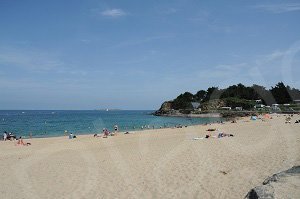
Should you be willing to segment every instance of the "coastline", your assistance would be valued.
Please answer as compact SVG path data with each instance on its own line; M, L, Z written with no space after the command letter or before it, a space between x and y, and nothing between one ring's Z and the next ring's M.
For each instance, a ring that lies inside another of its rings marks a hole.
M118 125L120 130L125 131L136 131L136 130L152 128L158 129L164 127L171 127L177 125L189 125L206 123L221 120L217 118L202 118L180 117L158 117L151 114L152 111L118 111L114 112L98 111L58 111L53 114L52 111L27 111L23 113L20 111L3 111L0 116L1 120L0 124L2 131L13 132L16 136L37 137L44 137L63 136L65 131L80 134L89 134L102 132L103 128L107 128L108 130L113 131L113 126Z
M81 135L76 139L70 140L66 137L34 138L25 140L33 144L29 146L15 146L13 141L0 142L0 161L0 174L4 180L0 181L0 191L4 198L42 198L46 197L59 198L112 198L141 198L163 197L168 198L189 198L193 197L218 198L243 198L251 188L263 182L264 179L272 174L289 168L300 163L300 158L298 153L300 149L300 125L292 123L300 116L294 116L291 124L285 124L285 117L281 115L272 115L274 119L250 121L248 117L238 119L236 123L224 122L224 124L216 123L209 125L197 125L180 128L153 129L140 131L128 135L124 134L107 138L95 138L91 135ZM207 134L216 134L206 130L210 128L215 128L226 133L231 133L235 136L218 139L210 138L201 140L192 140L196 137L203 137ZM9 173L6 168L10 168Z
M142 133L146 133L153 132L166 129L176 129L180 127L171 126L173 127L171 127L151 128L147 128L143 129L139 128L135 129L131 129L124 131L122 130L118 132L118 136L127 135L124 133L129 132L131 132L128 134ZM56 138L68 138L69 134L65 134L67 135L62 135L34 136L31 138L27 135L22 135L22 138L25 140L39 139ZM177 125L182 127L180 128L194 127L207 126L221 123L218 121L211 121L208 123L195 124L183 125ZM76 136L83 137L91 137L95 134L103 135L103 132L83 132L79 133L73 132ZM193 118L210 118L210 116L211 115L206 115L200 116L197 114L194 116L195 115L189 116L180 115L176 116L171 115L169 116L156 116L159 117L174 117ZM217 117L217 115L211 117L212 118L218 118L222 119L222 117ZM223 123L224 124L228 122L228 121L221 120ZM243 119L243 117L238 117L240 118L235 118L238 119Z
M284 111L271 113L268 111L224 111L220 112L204 113L194 114L196 113L189 114L185 114L178 112L171 112L169 113L165 111L165 112L164 112L157 111L152 114L159 117L174 117L193 118L217 118L236 119L244 117L248 117L253 115L272 114L284 115L285 114L298 114L299 116L300 112L298 111Z
M173 114L169 113L171 114L162 114L156 115L154 116L170 117L179 117L194 118L220 118L222 117L220 113L210 113L194 114L187 114L177 113Z

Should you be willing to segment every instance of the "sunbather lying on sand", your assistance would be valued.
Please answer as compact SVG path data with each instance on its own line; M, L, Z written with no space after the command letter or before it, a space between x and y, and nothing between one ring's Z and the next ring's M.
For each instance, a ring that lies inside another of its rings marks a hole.
M211 129L207 129L207 131L216 131L215 127L214 129L210 128Z
M134 132L128 132L128 131L123 134L134 134Z
M218 134L218 138L227 137L232 137L235 135L231 134L228 134L221 132L219 133Z
M198 140L206 138L206 139L211 138L219 138L228 137L232 137L235 135L231 134L227 134L222 132L220 132L216 135L207 134L205 137L196 137L192 139L194 140Z

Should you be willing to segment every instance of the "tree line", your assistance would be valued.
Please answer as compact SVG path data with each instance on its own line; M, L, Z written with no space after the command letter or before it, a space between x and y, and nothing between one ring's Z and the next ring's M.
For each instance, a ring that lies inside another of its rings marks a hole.
M181 94L177 97L174 100L170 101L172 105L172 109L178 110L181 109L192 109L192 105L191 102L207 103L212 100L220 99L226 102L227 105L232 106L237 106L239 105L246 109L253 107L254 100L262 100L262 104L266 105L270 105L275 103L282 104L293 103L293 100L300 99L300 90L295 88L291 88L290 86L286 85L282 82L278 82L275 86L268 89L262 86L255 84L251 86L246 86L240 83L236 85L229 86L229 87L224 89L220 89L217 87L210 87L206 90L200 90L195 94L188 92Z

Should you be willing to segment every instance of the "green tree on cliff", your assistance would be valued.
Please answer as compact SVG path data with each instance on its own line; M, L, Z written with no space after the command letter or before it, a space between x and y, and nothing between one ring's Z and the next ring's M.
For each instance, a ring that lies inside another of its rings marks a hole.
M194 100L194 96L193 94L189 92L185 92L184 94L180 94L175 100L173 100L172 104L172 108L176 110L183 109L192 109L192 104L190 103Z
M206 95L204 99L202 100L204 101L208 101L214 99L219 99L221 94L221 90L218 89L218 87L211 87L207 89Z
M205 90L201 90L197 92L194 96L195 101L201 102L205 97L207 93Z

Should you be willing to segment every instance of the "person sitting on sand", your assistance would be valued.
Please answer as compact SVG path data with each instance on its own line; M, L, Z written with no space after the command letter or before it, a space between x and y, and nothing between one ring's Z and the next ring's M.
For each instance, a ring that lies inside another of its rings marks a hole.
M19 138L16 145L19 146L28 146L32 144L30 143L24 143L24 142L22 138L23 137L19 137Z
M12 141L16 139L16 137L12 132L8 132L10 133L7 133L7 140L8 140Z
M77 138L75 134L74 136L73 133L70 133L69 135L69 139Z

